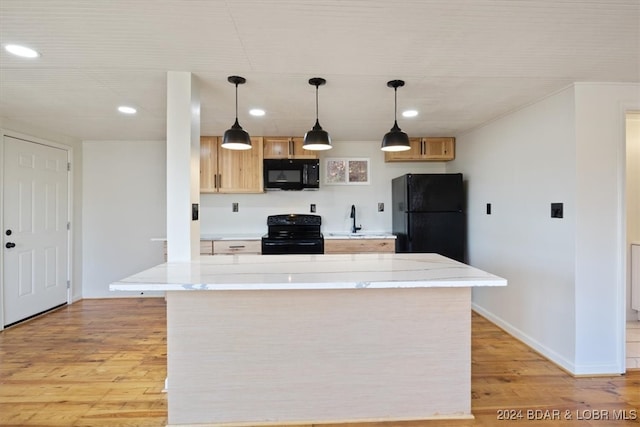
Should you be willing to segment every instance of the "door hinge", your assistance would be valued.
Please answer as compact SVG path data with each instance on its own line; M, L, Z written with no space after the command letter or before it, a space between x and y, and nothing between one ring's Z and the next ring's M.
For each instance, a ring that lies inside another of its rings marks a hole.
M69 161L67 164L67 171L71 171L71 164Z
M70 280L67 280L67 289L70 289Z
M70 230L71 226L70 222L68 222L67 225L67 230Z

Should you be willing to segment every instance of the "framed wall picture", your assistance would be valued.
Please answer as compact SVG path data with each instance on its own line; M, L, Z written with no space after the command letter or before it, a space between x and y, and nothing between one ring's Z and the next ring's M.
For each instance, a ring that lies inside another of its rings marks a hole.
M330 185L369 185L369 158L327 158L324 170L325 172L325 184Z

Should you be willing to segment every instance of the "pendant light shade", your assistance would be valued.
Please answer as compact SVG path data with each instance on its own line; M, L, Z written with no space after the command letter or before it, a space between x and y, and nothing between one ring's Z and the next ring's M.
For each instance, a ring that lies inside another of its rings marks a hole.
M394 88L394 124L390 131L384 135L381 146L381 150L386 151L405 151L411 149L410 145L408 135L399 128L397 122L397 88L404 86L405 82L402 80L392 80L387 83L387 86Z
M234 150L246 150L252 148L249 134L243 130L238 121L238 85L246 82L245 78L238 76L229 76L228 79L229 83L235 84L235 93L236 105L235 114L236 112L235 122L231 128L225 131L221 147Z
M332 148L330 136L320 125L318 119L318 87L325 84L326 80L322 78L317 77L309 79L309 84L316 86L316 122L312 129L305 134L303 145L303 148L309 150L327 150Z

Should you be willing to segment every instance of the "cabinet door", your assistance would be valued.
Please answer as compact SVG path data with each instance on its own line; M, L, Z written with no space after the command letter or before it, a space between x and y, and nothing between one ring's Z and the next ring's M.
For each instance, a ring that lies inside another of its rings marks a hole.
M291 141L289 137L264 137L264 159L277 159L288 158L291 148Z
M426 160L435 160L440 161L453 160L455 156L454 149L454 144L455 138L444 137L446 138L424 138L424 154Z
M292 151L291 155L293 158L304 159L314 159L318 158L317 152L312 150L307 150L303 148L304 141L304 137L293 137L292 140Z
M395 239L325 239L324 244L324 250L325 254L344 254L367 253L395 253Z
M209 240L201 240L200 243L200 255L213 255L213 241Z
M251 137L252 148L248 150L232 150L221 148L218 144L218 192L223 193L261 193L264 191L263 186L263 164L262 159L263 145L263 141L262 137Z
M218 137L212 136L203 136L200 140L200 193L210 193L217 192L216 184L218 171L217 162Z
M410 146L410 150L403 151L389 152L385 152L385 162L417 161L422 160L423 156L423 151L422 138L409 138Z

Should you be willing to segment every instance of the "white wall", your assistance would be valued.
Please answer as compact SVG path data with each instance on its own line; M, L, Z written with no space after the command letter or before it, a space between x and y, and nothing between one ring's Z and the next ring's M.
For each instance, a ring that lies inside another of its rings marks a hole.
M464 172L469 182L469 259L472 264L509 279L508 288L477 290L472 297L476 309L569 371L577 374L624 373L624 281L626 240L624 234L624 106L640 104L639 86L630 84L577 84L458 138L458 156L447 170ZM564 202L564 219L552 219L549 214L551 202ZM493 204L493 215L484 214L487 202Z
M109 292L108 284L163 262L163 242L152 242L151 238L164 236L166 231L166 142L132 141L90 141L84 143L83 240L84 257L83 280L83 298L138 296L129 293ZM160 295L151 292L144 295Z
M576 191L577 218L576 229L576 368L590 371L616 365L624 372L625 357L624 350L626 260L625 207L625 109L632 107L637 110L640 105L640 85L624 84L586 84L576 84L576 115L577 175L579 179Z
M468 190L468 257L470 264L508 279L508 287L474 290L473 301L476 309L563 366L570 367L574 359L574 284L575 168L575 144L573 112L573 89L570 88L458 138L458 155L447 170L464 172ZM564 202L563 219L550 219L550 202ZM492 204L492 215L485 214L487 202Z
M362 225L362 231L391 231L391 179L406 173L445 173L445 162L422 163L418 162L402 163L385 163L379 141L334 141L332 150L321 153L320 166L322 175L325 166L323 160L329 157L347 157L370 158L370 185L325 185L322 180L318 191L272 191L262 194L231 194L201 194L201 233L207 235L213 234L250 233L261 235L267 232L266 219L268 215L294 213L310 213L310 203L316 204L316 214L322 217L324 232L333 231L349 232L351 224L349 216L352 203L356 206L358 225ZM232 202L239 202L239 212L232 213ZM378 201L384 203L385 208L384 212L377 212Z

